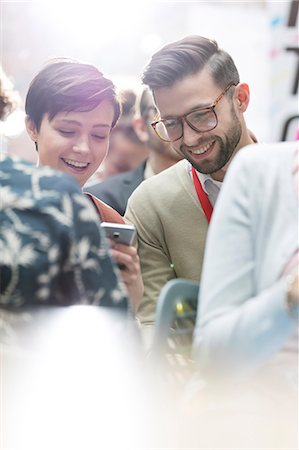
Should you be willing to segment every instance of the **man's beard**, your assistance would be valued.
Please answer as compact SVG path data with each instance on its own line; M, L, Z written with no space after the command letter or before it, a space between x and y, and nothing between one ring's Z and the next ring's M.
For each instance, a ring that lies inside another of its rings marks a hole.
M209 142L215 141L214 145L218 143L219 149L215 160L211 161L194 161L190 156L187 150L189 148L181 145L180 149L180 153L191 163L198 172L205 174L212 174L218 171L224 167L228 162L234 153L237 146L240 140L242 133L242 129L241 124L239 120L234 111L232 111L232 121L233 125L229 129L226 134L224 138L214 135L210 136L204 141L199 141L197 146L201 146Z

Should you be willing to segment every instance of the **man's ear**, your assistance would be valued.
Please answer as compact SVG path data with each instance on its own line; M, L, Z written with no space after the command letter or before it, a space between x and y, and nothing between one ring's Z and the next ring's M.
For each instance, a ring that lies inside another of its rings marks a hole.
M244 112L246 111L249 103L250 98L250 94L249 87L246 83L241 83L236 86L235 95L236 93L237 106L239 110L239 111Z
M134 130L141 142L145 143L148 142L149 138L148 129L146 124L142 118L140 117L135 117L134 119L133 117L132 125L134 129Z
M32 120L28 115L27 117L26 115L25 120L26 129L31 139L35 142L37 141L38 132L34 123Z

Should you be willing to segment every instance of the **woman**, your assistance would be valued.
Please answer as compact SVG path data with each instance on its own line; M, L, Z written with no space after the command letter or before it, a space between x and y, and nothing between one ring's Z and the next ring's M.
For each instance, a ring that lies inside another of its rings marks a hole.
M102 162L107 154L110 134L120 115L120 104L117 98L113 83L104 77L98 69L92 65L81 63L75 60L61 58L50 61L36 76L31 83L27 94L25 107L26 113L26 127L30 137L34 141L39 158L39 165L46 165L74 176L82 187ZM113 245L112 254L117 264L125 267L121 272L129 294L134 304L136 310L143 290L138 254L134 246ZM118 213L95 197L90 195L102 221L123 223L123 219Z

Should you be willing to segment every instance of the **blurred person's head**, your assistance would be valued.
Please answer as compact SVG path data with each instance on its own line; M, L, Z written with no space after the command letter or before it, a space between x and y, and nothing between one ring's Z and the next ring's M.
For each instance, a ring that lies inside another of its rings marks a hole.
M140 138L133 125L134 117L135 113L136 95L134 91L130 89L120 91L120 96L122 104L122 113L118 122L111 134L109 149L103 165L100 170L99 176L103 179L116 174L132 170L138 167L148 156L148 146L147 142Z
M136 107L136 114L134 120L134 128L140 139L148 145L150 153L154 153L162 158L169 160L169 163L174 163L183 158L169 143L158 138L151 125L151 124L158 116L158 111L155 105L152 93L147 87L142 92Z
M35 143L41 165L47 165L73 175L82 186L97 169L105 157L108 149L110 134L120 115L121 108L112 81L106 78L95 66L70 59L59 58L49 62L35 77L31 83L27 94L25 106L26 114L26 127L31 138Z
M111 134L109 148L104 164L102 175L102 178L106 178L109 176L132 170L139 166L144 161L148 155L148 147L146 143L141 141L135 131L132 125L120 123L113 130Z
M166 45L153 56L143 75L143 81L152 90L159 115L154 127L160 138L168 142L201 173L214 174L215 178L222 179L231 158L239 148L251 142L245 123L243 115L247 108L249 101L249 89L246 83L240 84L238 71L230 55L218 47L215 41L199 36L189 36L183 39Z

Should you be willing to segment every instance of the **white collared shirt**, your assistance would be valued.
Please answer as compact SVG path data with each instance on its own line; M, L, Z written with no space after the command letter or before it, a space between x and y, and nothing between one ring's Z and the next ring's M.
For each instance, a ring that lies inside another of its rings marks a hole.
M217 181L212 178L211 175L201 173L196 170L196 172L203 188L206 193L207 194L212 205L214 207L215 204L219 193L219 191L222 185L222 182ZM186 160L187 166L187 170L191 177L192 177L192 166L190 162Z

